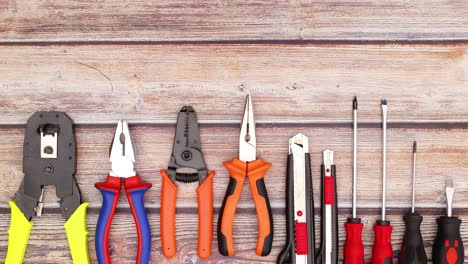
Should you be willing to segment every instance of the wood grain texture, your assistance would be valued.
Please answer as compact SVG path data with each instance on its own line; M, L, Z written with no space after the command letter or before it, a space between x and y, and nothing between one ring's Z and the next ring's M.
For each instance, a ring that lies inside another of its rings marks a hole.
M456 184L454 213L467 222L468 143L468 1L438 0L410 1L400 0L308 1L174 1L48 1L0 0L0 187L0 261L5 257L10 214L7 202L17 190L22 179L22 151L24 124L33 112L41 110L66 111L77 124L76 132L78 150L77 179L84 201L91 201L88 218L90 257L95 264L94 233L102 199L94 184L105 179L109 171L108 152L116 120L127 119L130 123L137 156L136 168L143 178L154 185L145 198L153 236L151 263L274 263L285 242L285 179L288 139L299 132L309 135L315 200L319 201L319 167L322 149L329 148L335 151L339 203L340 229L350 212L352 159L351 100L354 95L359 97L358 197L358 214L366 223L363 234L367 264L370 260L373 237L372 226L380 213L381 195L381 121L380 98L386 97L389 103L387 216L394 226L392 239L394 255L398 255L404 228L401 217L410 207L411 149L413 139L418 141L417 207L425 218L421 229L429 259L436 229L435 218L444 213L445 199L443 193L446 176L453 176ZM178 255L169 261L162 256L159 231L160 185L159 169L167 167L170 156L177 112L184 105L193 105L201 122L201 139L208 168L217 172L214 181L215 225L229 177L221 163L237 155L240 118L246 94L253 95L257 124L258 154L274 165L265 177L276 225L273 251L268 257L260 258L255 255L257 222L248 184L245 184L234 226L236 256L229 258L219 256L214 233L213 255L207 262L197 258L197 209L195 185L179 185L177 225ZM45 197L45 216L36 219L24 263L71 263L69 250L53 187L47 187ZM122 194L111 233L111 254L115 263L134 263L137 248L135 228L126 198ZM462 239L468 244L468 228L462 224ZM346 237L342 228L339 234L341 248ZM316 206L316 230L319 237L318 205Z
M388 206L392 208L407 208L410 204L412 163L412 141L418 139L418 207L439 208L444 206L443 192L447 170L458 173L450 173L458 187L465 185L468 172L468 129L433 129L393 128L388 130L388 177L387 184ZM320 186L319 165L322 161L322 152L326 147L335 151L340 207L349 208L351 204L352 128L283 127L263 126L257 129L257 144L258 154L274 165L268 172L265 180L273 208L282 209L285 205L286 160L288 152L288 139L299 132L309 135L315 200L319 202ZM110 168L108 160L108 149L115 127L108 128L80 128L76 129L78 153L77 181L82 191L84 201L91 201L91 208L99 208L101 204L101 196L94 183L105 180ZM136 149L136 169L146 181L153 183L153 188L146 194L146 207L159 209L161 181L159 170L167 167L171 151L175 127L170 126L158 127L139 125L131 129ZM381 201L381 130L377 128L360 129L359 139L358 178L358 198L359 206L365 208L379 208ZM226 170L221 163L238 155L238 127L213 126L202 126L201 133L202 146L208 169L217 171L214 181L214 201L216 209L220 207L229 179ZM0 187L0 206L7 207L7 202L17 189L22 179L22 157L23 129L11 128L2 128L0 140ZM180 184L178 208L196 208L196 184ZM251 199L250 186L246 183L241 197L240 208L254 208ZM468 192L464 187L457 188L454 206L465 208L464 202L468 199ZM46 208L58 208L52 188L46 195ZM123 197L119 206L128 208L127 200Z
M223 257L217 252L216 231L213 237L212 257L205 261L200 260L197 255L197 217L193 214L177 214L177 255L169 260L162 255L161 248L159 226L159 214L153 213L149 214L152 235L152 242L151 263L274 263L286 240L285 227L285 216L282 212L274 214L275 229L272 253L266 257L259 257L255 255L257 224L255 216L252 211L237 214L234 223L235 257ZM64 221L58 214L46 214L35 221L26 254L25 263L70 263L70 255L65 232L63 228ZM118 211L111 229L110 238L110 246L112 259L119 263L134 263L136 255L137 241L134 224L131 215L122 213ZM431 249L435 236L436 224L434 215L424 215L424 220L421 228L427 255L431 260ZM363 238L366 255L366 263L370 263L370 257L373 241L373 226L377 218L376 214L371 215L361 215L366 224L363 231ZM389 214L388 218L394 227L392 238L394 256L398 256L404 231L404 226L400 215ZM0 214L0 259L4 259L7 245L6 231L9 225L9 216L5 214ZM95 225L98 215L92 212L88 217L88 228L90 232L89 241L89 250L92 263L96 263L94 240ZM339 219L340 234L339 238L341 251L345 238L343 225L348 214L340 214ZM316 222L316 234L317 248L319 245L319 231L320 222L317 215ZM468 242L468 229L462 228L462 239ZM459 216L464 222L468 221L468 216L466 214ZM342 252L340 252L340 262L342 259Z
M246 93L253 96L258 123L313 124L349 124L351 119L351 101L354 94L360 98L360 122L380 123L380 100L383 95L388 99L390 107L389 121L396 123L422 123L467 124L468 68L467 45L428 46L424 45L217 45L176 45L44 46L0 46L2 57L0 61L0 87L3 92L0 101L0 124L24 124L32 112L39 110L59 109L68 113L77 123L86 124L113 123L115 119L126 118L132 122L162 124L175 123L177 112L182 104L195 104L201 123L239 123Z
M191 2L181 1L166 1L150 2L142 0L129 2L108 0L102 1L37 1L33 2L22 0L7 1L3 0L0 4L0 13L1 21L0 36L1 42L105 42L118 41L135 42L148 41L155 42L178 41L225 41L252 40L256 41L281 40L346 41L422 41L447 40L466 41L468 37L468 22L466 16L468 12L468 2L464 0L459 1L441 0L409 1L399 0L383 1L375 0L343 1L310 1L306 0L294 1L202 1Z

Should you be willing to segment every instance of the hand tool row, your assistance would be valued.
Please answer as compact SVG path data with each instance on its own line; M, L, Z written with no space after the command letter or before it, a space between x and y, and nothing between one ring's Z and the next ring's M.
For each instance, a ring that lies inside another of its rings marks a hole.
M11 214L6 264L22 264L33 224L32 217L42 215L44 200L44 187L49 185L55 186L62 214L65 219L65 227L73 263L89 264L88 241L88 232L86 225L87 202L83 202L75 179L76 161L76 143L72 120L64 112L37 112L29 118L26 126L23 149L23 164L24 178L18 190L10 202ZM300 133L289 140L286 183L287 235L286 245L278 257L278 263L338 263L339 256L338 241L338 203L334 152L328 149L323 151L323 162L321 166L321 215L320 246L318 251L315 246L314 209L311 168L308 138ZM160 233L163 255L168 258L176 256L176 203L179 184L198 183L196 190L198 205L198 256L205 260L211 255L213 235L213 179L216 172L208 170L202 152L198 120L193 107L183 106L178 115L172 151L167 169L161 170L161 192ZM256 142L255 123L252 99L247 95L239 138L239 155L224 163L230 178L219 215L217 230L218 251L225 256L233 256L235 252L233 233L234 218L245 180L249 182L258 222L257 243L255 253L259 256L267 256L271 253L274 230L273 218L264 177L272 164L256 157ZM96 227L95 238L96 257L99 264L111 264L109 237L112 223L122 187L125 192L134 220L137 231L137 252L136 263L150 263L152 235L144 203L145 193L152 187L151 183L143 181L135 170L135 153L128 124L125 120L120 120L117 125L110 149L109 159L111 163L110 171L105 181L94 184L102 195L102 204ZM433 263L461 264L464 259L464 251L460 233L461 220L452 216L453 181L448 178L446 191L448 203L447 215L438 219L438 231L433 250ZM345 224L346 238L344 249L344 263L349 264L364 263L364 249L361 237L364 226L356 215L357 157L357 98L353 99L354 156L353 161L353 206L352 215ZM392 264L393 256L391 241L392 225L385 219L386 139L387 102L382 98L383 136L383 165L382 218L374 225L375 239L372 255L372 264ZM411 213L403 217L406 227L399 263L427 263L420 228L422 216L415 212L416 141L414 147L413 196Z
M23 164L24 178L18 190L10 202L11 212L8 247L5 263L10 264L22 263L33 224L32 220L33 216L41 216L43 208L44 187L48 185L55 186L61 209L61 213L66 221L65 226L73 263L89 263L89 259L86 220L86 210L89 203L83 203L75 179L76 157L76 144L72 120L64 112L37 112L27 121L23 150ZM163 255L170 259L176 255L176 207L178 184L199 182L196 190L198 203L198 254L201 259L206 259L211 255L213 232L213 178L216 172L207 170L202 151L197 115L191 106L184 106L179 112L171 157L167 169L161 171L162 180L160 229ZM138 240L136 263L150 263L151 231L144 203L144 195L153 185L142 180L134 168L135 154L127 121L121 120L118 124L111 144L109 157L111 164L110 172L105 181L96 183L95 187L102 193L102 204L96 228L95 239L96 254L98 263L103 264L112 263L109 247L109 234L122 187L125 191L135 223ZM257 210L259 226L256 254L262 256L270 254L273 238L273 218L263 177L272 164L256 158L255 124L251 98L247 97L240 136L239 157L224 163L231 176L218 222L218 234L219 250L222 255L234 255L233 230L232 226L244 179L248 177L251 187L253 199Z
M317 251L315 247L314 212L310 160L308 138L300 133L290 139L287 168L286 197L287 219L287 240L284 248L278 257L277 263L309 264L314 263L333 264L338 263L339 250L338 246L337 189L335 178L336 174L336 168L333 157L333 151L327 149L323 151L323 162L321 166L321 219L320 246ZM454 192L453 181L450 176L446 182L447 216L442 216L437 219L437 233L432 250L432 262L438 264L464 264L464 248L460 233L461 219L452 216L452 204ZM386 165L387 113L388 107L387 100L383 98L381 102L382 114L382 215L374 226L374 241L371 264L393 264L393 251L391 241L392 226L385 217L386 197ZM357 174L357 97L353 101L353 179L352 216L348 218L344 226L346 231L346 237L343 254L345 264L364 264L364 247L362 239L363 225L356 212ZM416 161L417 145L414 141L413 148L413 168L412 203L411 212L404 216L405 230L402 245L398 259L398 264L427 264L427 258L420 229L423 217L415 211Z

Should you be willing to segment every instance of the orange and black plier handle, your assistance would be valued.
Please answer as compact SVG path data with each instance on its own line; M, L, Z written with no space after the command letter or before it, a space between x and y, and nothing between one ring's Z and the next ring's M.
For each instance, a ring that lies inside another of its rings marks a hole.
M272 164L259 159L249 162L245 162L234 157L230 162L224 162L224 165L228 170L230 174L230 181L224 199L219 217L218 226L218 240L219 252L225 256L231 256L234 254L233 231L233 222L236 210L240 197L245 177L248 177L251 188L258 221L258 237L256 249L257 256L265 256L269 254L271 250L273 237L273 221L271 209L267 192L264 180L264 176Z

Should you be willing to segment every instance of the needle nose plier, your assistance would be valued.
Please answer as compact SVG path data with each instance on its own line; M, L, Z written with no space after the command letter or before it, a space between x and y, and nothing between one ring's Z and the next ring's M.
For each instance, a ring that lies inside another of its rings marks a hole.
M74 263L85 264L89 262L86 222L86 209L89 203L81 203L81 196L74 176L76 165L76 147L72 121L64 112L38 112L31 116L27 123L25 134L23 152L23 166L24 178L13 199L9 203L11 210L11 222L9 232L8 249L5 264L21 264L23 260L33 223L32 216L41 216L43 208L44 186L53 184L56 188L56 194L59 199L61 214L66 219L65 227L72 258Z
M264 161L260 158L256 159L256 148L255 125L251 96L247 96L241 128L239 151L239 158L234 158L229 162L224 162L224 165L228 170L230 174L230 179L221 209L218 224L218 243L219 251L222 255L229 256L234 255L233 235L233 221L238 202L239 201L245 178L248 177L256 210L258 222L258 239L255 253L259 256L265 256L270 253L273 239L273 223L272 214L264 179L265 174L272 164Z
M127 121L119 121L111 147L110 155L110 159L112 166L110 173L105 182L99 182L95 184L96 188L100 190L103 197L103 204L99 216L96 229L95 242L97 258L99 264L107 264L111 263L110 259L108 238L111 224L115 211L121 189L122 181L135 222L137 230L138 240L137 264L149 263L151 244L151 238L150 227L144 205L144 193L151 188L153 184L142 181L134 170L135 156Z
M213 178L216 172L212 171L208 172L205 164L201 148L200 133L196 113L191 106L185 106L179 111L172 152L169 165L167 170L161 170L162 179L161 202L161 230L162 250L165 257L172 258L176 253L175 222L177 191L176 181L186 183L198 182L197 194L198 204L198 254L200 258L205 259L211 255L212 239L213 207Z

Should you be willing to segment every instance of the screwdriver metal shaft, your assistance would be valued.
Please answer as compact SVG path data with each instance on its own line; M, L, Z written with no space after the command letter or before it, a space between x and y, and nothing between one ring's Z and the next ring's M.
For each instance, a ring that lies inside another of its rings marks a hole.
M344 247L344 264L364 264L364 248L362 240L362 233L363 225L360 218L357 218L356 208L357 182L357 116L358 104L357 99L358 98L354 97L353 102L353 176L352 209L352 217L347 219L347 222L345 223L346 235L346 239Z
M357 97L355 96L353 100L353 172L352 193L352 218L356 218L357 212L356 214L357 186L357 109L358 105L357 101Z
M386 214L386 166L387 144L387 112L388 108L386 99L382 98L381 104L382 110L382 127L383 131L382 146L382 215L381 220L385 222Z
M383 127L382 148L382 166L383 164L382 173L382 219L377 221L374 227L375 239L372 254L372 264L392 264L393 254L391 242L391 235L393 227L390 224L390 222L385 220L386 200L386 150L387 146L386 142L387 138L387 111L388 107L386 98L382 98L381 104L382 110L382 129Z
M417 145L416 140L413 145L413 166L412 189L412 199L411 212L403 217L405 224L405 231L402 246L400 252L398 263L401 264L427 264L427 259L420 229L420 226L424 218L419 214L415 212L416 169L416 161Z

